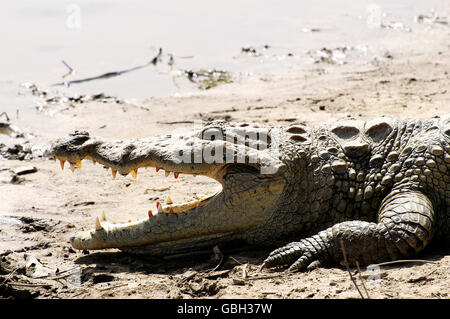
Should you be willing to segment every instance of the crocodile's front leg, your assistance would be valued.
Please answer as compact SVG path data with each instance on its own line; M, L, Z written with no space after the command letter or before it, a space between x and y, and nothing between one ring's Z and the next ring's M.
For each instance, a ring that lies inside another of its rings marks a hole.
M378 223L372 223L360 221L350 221L337 224L311 237L303 239L298 242L293 242L272 252L264 262L262 267L269 267L290 265L289 271L303 270L308 267L327 264L335 262L344 265L344 257L342 247L344 247L349 265L353 265L357 262L363 265L402 258L413 255L423 249L429 242L433 236L435 225L435 213L431 201L423 193L412 191L394 191L384 199L379 210Z

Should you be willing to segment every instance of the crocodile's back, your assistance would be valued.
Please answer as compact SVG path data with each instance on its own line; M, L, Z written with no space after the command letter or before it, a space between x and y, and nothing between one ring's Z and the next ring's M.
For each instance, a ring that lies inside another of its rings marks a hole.
M286 148L286 154L294 159L291 166L292 182L288 186L286 200L280 205L284 211L295 211L304 229L301 230L306 236L346 220L376 221L381 203L388 194L408 190L423 192L432 201L436 214L436 236L450 235L450 115L442 118L435 118L424 120L405 120L395 121L388 118L381 118L368 122L350 120L341 122L331 126L321 126L310 129L292 124L286 131L289 142ZM288 224L283 227L294 227Z

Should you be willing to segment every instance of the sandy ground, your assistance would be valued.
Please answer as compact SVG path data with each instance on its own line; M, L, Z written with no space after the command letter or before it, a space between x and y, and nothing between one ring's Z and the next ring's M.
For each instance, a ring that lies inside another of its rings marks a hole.
M67 168L63 171L49 158L39 158L28 161L10 160L0 161L0 298L262 298L361 298L345 268L316 269L310 272L290 274L281 271L257 270L270 250L239 249L232 251L223 251L222 259L211 251L202 255L158 260L132 256L113 250L97 252L74 251L67 241L74 232L93 227L95 217L105 210L109 218L118 222L141 218L168 194L175 200L206 192L219 185L207 178L182 176L178 179L165 178L162 171L142 170L136 180L129 176L113 180L109 172L84 160L83 168L72 173ZM169 133L177 128L193 126L189 121L217 119L256 122L271 125L285 125L294 121L312 125L348 118L367 119L382 115L398 118L425 118L450 112L450 47L448 38L430 51L397 53L374 64L355 66L312 65L302 71L281 75L269 75L243 83L228 84L206 92L187 96L122 103L106 102L75 103L52 119L51 124L68 132L74 129L87 129L91 134L109 138L130 138ZM383 266L374 273L362 266L362 278L355 274L356 283L365 297L364 282L370 298L449 298L450 288L449 268L450 264L449 248L432 246L416 258L428 261ZM29 165L37 167L37 172L14 177L13 169ZM43 267L26 267L26 257L35 256ZM45 278L31 278L39 271L50 274ZM36 139L46 141L56 137L48 134Z

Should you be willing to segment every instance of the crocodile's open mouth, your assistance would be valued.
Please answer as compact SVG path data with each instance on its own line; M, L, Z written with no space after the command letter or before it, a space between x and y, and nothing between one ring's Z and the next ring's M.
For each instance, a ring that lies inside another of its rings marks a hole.
M208 177L218 182L222 187L217 191L197 196L182 202L176 202L169 196L162 202L156 202L156 208L148 210L148 216L135 222L117 223L108 220L105 212L96 218L94 230L75 234L71 239L72 247L79 249L94 249L115 248L126 249L145 246L151 247L153 253L158 249L172 249L177 245L186 246L188 242L228 236L245 231L262 223L273 211L275 203L268 206L265 199L269 196L279 196L285 184L279 174L262 174L259 163L253 163L245 156L243 162L235 160L230 162L212 161L203 153L204 158L199 161L195 152L191 152L192 158L185 156L181 162L179 150L184 150L186 155L190 149L189 140L183 139L179 145L166 137L154 137L146 139L108 142L92 138L85 132L76 131L65 138L60 139L53 144L52 151L55 161L60 160L61 168L68 164L73 171L82 167L82 160L90 160L101 165L110 170L114 179L118 173L124 176L130 174L136 179L140 170L147 168L164 171L166 177L173 175L177 179L180 174L199 175ZM215 142L207 141L200 141L200 150L212 150L220 148L207 148ZM230 143L229 147L237 153L239 144ZM224 148L224 142L218 140L216 144ZM242 148L248 147L244 143Z
M195 208L203 206L211 202L223 193L223 184L225 179L232 174L240 174L244 173L251 174L257 174L257 169L251 165L239 164L227 164L212 175L213 174L200 174L211 178L220 183L221 187L215 191L207 192L201 195L195 195L191 198L189 198L182 202L174 202L170 195L167 195L165 202L156 201L156 210L150 209L148 211L149 218L159 214L170 214L189 213L195 211ZM90 156L74 160L73 155L69 161L66 157L53 155L55 163L59 159L61 168L63 171L67 162L72 172L82 168L82 159L90 160L94 165L100 162L106 170L111 170L112 179L116 179L118 171L121 171L121 175L127 176L125 168L120 168L107 162L98 161ZM196 176L199 174L189 173L173 172L157 166L152 163L145 164L140 164L132 168L128 167L129 173L134 179L138 179L138 173L139 169L143 169L154 168L156 173L163 169L165 177L173 176L177 180L181 173ZM107 222L106 214L103 210L101 217L96 217L96 231L105 228L105 222ZM118 223L112 221L112 225L119 224L126 224L128 223ZM130 220L128 224L133 224Z
M213 177L209 174L205 175L219 182L222 186L221 188L214 191L207 192L201 195L195 195L182 202L174 202L170 195L167 195L165 202L156 201L156 210L149 209L148 213L149 217L162 213L182 213L190 211L197 207L203 206L213 200L219 194L223 191L223 181L225 176L230 174L239 166L239 172L246 171L251 172L255 170L253 167L240 164L230 164L220 169ZM172 175L176 180L182 174L187 174L197 176L198 174L189 173L173 172L157 166L151 164L141 164L131 169L128 173L135 179L137 179L139 169L143 169L154 168L156 173L163 169L166 178ZM97 164L96 160L89 156L73 161L72 157L70 162L66 157L53 155L55 163L58 159L60 162L61 169L64 169L66 163L69 163L71 171L73 172L77 169L81 169L83 159L90 160L93 164ZM113 166L109 163L103 162L102 164L105 169L111 170L112 179L116 179L118 170L117 166ZM105 213L103 211L101 220L106 221ZM121 173L121 175L125 176L129 175L125 173Z

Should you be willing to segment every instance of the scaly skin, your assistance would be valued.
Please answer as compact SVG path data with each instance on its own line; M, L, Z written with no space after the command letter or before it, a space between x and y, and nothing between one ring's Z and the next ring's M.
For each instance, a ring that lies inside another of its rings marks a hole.
M422 250L435 238L450 239L450 119L450 114L440 118L398 121L388 118L380 118L367 122L352 120L310 128L295 124L285 128L264 129L246 124L232 125L220 122L214 122L189 134L124 141L109 142L93 138L84 132L75 132L53 144L53 154L61 160L80 165L81 160L87 158L100 163L124 175L131 172L135 177L138 167L150 166L177 173L206 175L222 183L222 191L210 198L198 201L195 206L169 205L162 208L158 214L137 222L117 225L97 219L95 230L74 235L71 240L73 246L78 249L119 248L126 251L158 255L168 254L239 241L254 245L286 245L272 252L264 262L264 267L289 266L289 270L302 270L308 267L343 262L343 247L350 264L369 264L412 256ZM247 138L230 139L236 135Z

